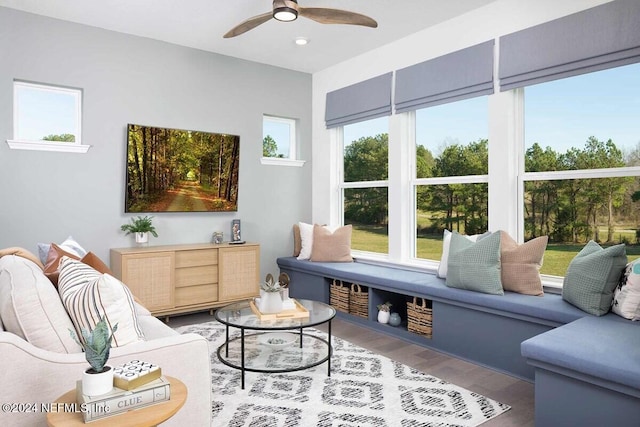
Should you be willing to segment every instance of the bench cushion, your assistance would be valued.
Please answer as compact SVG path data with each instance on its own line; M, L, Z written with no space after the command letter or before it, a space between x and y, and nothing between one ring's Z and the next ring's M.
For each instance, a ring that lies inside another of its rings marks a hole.
M521 345L522 355L531 361L558 368L577 373L624 385L637 389L640 381L640 324L622 318L614 314L601 317L588 316L526 340Z
M412 296L416 296L448 302L455 302L465 305L473 305L479 309L492 310L516 317L523 316L554 326L562 325L589 315L561 299L561 295L546 293L542 296L531 296L506 291L503 296L486 294L447 287L444 280L431 273L365 263L358 261L351 263L324 263L299 260L293 257L282 257L277 260L279 267L330 278L336 278L365 285L370 284L386 290Z

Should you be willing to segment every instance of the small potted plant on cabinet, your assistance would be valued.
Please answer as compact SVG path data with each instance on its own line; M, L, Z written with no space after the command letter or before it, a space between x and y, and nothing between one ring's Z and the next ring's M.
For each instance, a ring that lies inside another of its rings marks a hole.
M82 341L79 340L74 331L70 331L72 337L85 350L85 358L91 366L83 372L82 383L82 393L86 395L99 395L107 393L111 391L113 387L113 383L114 371L112 367L106 365L109 356L113 334L117 329L117 323L113 328L111 334L103 316L91 332L81 327Z
M158 237L156 230L152 223L153 216L139 216L135 218L131 218L131 223L123 224L120 230L125 231L125 235L131 234L131 233L135 234L136 243L140 244L144 244L148 242L148 234L151 233L154 237Z
M389 322L390 315L390 311L392 304L391 302L387 301L387 302L380 304L377 305L378 311L379 309L378 316L378 322L385 324Z

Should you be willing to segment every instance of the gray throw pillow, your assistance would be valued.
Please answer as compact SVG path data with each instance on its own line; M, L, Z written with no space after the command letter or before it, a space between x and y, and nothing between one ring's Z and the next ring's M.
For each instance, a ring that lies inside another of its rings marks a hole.
M609 312L613 297L613 293L626 266L627 260L625 245L621 244L603 249L599 244L592 240L582 249L570 263L564 279L562 296L564 300L586 312L597 316L601 316Z
M501 233L498 231L474 243L454 231L451 237L448 262L448 271L446 281L448 287L458 288L491 294L504 295L501 281L500 260L500 249Z

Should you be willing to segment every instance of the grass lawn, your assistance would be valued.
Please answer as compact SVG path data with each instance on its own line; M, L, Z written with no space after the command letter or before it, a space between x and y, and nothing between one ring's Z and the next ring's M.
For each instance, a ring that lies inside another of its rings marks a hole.
M545 252L541 273L544 274L558 276L564 276L569 263L584 246L584 244L566 244L550 243ZM354 226L352 238L352 248L354 249L379 253L388 253L388 237L386 227ZM442 236L437 237L423 237L418 239L417 244L417 256L421 259L440 260L442 253ZM626 245L627 256L629 261L635 260L640 257L640 245Z

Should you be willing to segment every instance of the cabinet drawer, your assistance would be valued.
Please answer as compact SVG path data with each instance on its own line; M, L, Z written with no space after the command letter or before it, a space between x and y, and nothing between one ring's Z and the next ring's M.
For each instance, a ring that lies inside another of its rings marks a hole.
M192 286L175 289L175 306L183 306L201 304L210 302L214 302L218 300L218 288L217 284L210 284L206 285Z
M214 265L218 264L218 249L205 249L201 250L195 250L175 251L175 264L176 268L209 265Z
M218 265L206 265L202 266L183 268L177 268L175 271L175 285L177 288L196 285L211 284L218 284Z

